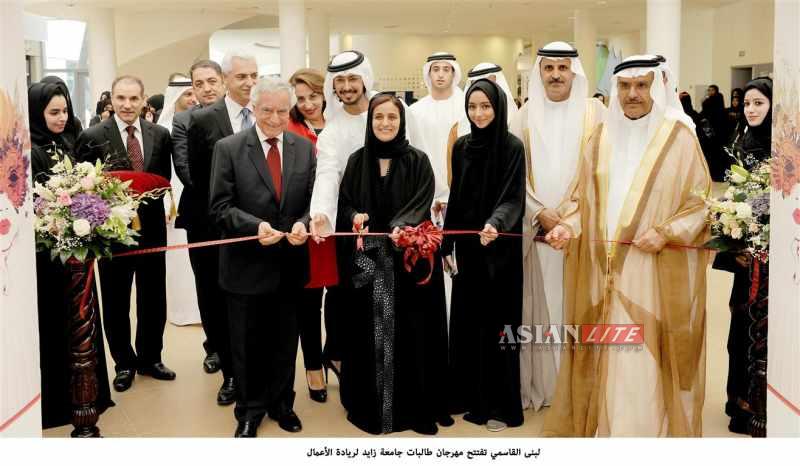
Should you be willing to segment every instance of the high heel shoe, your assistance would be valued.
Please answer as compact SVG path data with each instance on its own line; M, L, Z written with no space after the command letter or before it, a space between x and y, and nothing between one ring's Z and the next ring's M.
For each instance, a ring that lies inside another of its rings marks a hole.
M324 369L325 381L327 385L328 381L328 369L332 370L336 376L339 382L341 378L341 374L339 369L337 369L330 359L324 359L322 362Z
M309 397L314 401L321 403L325 403L327 400L327 388L317 389L312 389L308 380L308 371L307 373L307 384L309 393Z

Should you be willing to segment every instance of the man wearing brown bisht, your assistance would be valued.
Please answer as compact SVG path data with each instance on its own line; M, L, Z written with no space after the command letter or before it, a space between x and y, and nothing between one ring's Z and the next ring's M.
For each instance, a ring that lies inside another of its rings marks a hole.
M616 67L612 83L611 104L607 121L596 130L584 150L581 171L572 196L575 207L545 238L556 248L563 248L569 238L579 238L577 261L567 261L566 284L565 323L589 324L640 325L643 342L639 348L622 349L611 345L573 344L564 351L553 406L546 414L543 431L546 436L628 436L645 437L702 435L702 409L705 392L705 315L707 250L699 249L708 237L704 199L711 185L707 167L690 121L680 109L670 72L661 56L631 56Z

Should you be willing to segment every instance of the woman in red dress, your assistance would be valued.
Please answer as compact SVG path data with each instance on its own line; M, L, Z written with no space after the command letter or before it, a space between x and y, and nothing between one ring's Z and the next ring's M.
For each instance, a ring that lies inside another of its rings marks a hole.
M320 315L324 288L336 285L338 280L335 243L332 238L319 244L308 240L310 263L310 279L304 290L299 311L300 337L310 398L321 403L327 401L326 381L327 377L323 378L323 360L321 344L321 319ZM290 79L297 97L297 104L291 109L288 130L309 140L315 145L319 134L325 126L323 112L325 105L323 90L324 78L319 71L311 69L301 69L294 73ZM326 309L331 306L330 299L326 298ZM330 339L326 338L326 354Z

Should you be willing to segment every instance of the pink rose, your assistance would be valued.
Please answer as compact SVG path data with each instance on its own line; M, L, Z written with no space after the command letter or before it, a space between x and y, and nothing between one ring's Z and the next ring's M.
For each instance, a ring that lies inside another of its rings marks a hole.
M83 189L89 191L93 189L95 184L95 180L93 177L87 176L81 179L81 185Z
M72 201L70 196L67 192L63 192L58 195L57 201L60 205L64 206L68 206L72 204Z

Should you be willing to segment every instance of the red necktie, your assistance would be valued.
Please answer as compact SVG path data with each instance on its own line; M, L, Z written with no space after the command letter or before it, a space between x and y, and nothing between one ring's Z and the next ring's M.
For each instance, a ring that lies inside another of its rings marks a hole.
M277 147L278 139L276 138L268 138L267 141L270 146L267 156L267 162L276 192L276 197L279 202L280 200L282 189L282 176L280 155L279 150Z
M131 161L132 167L135 171L144 171L144 162L140 144L134 134L136 129L134 126L128 126L126 129L128 133L127 144L127 151Z

